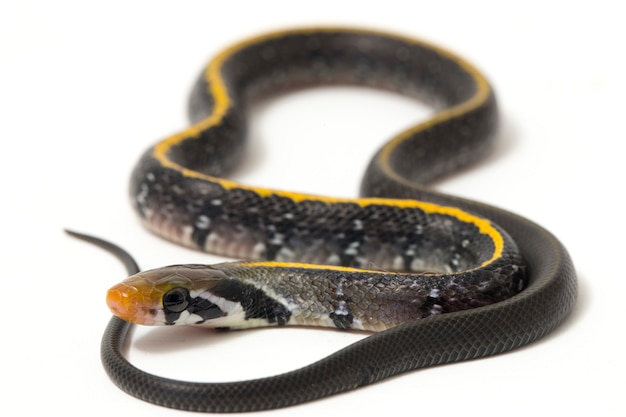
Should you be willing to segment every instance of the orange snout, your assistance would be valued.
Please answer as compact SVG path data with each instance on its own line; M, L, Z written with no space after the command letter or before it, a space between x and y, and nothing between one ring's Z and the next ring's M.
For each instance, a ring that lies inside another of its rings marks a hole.
M106 300L108 306L114 315L126 321L133 323L147 325L154 324L154 313L150 313L153 307L151 302L145 296L139 288L125 283L121 283L114 286L108 290Z

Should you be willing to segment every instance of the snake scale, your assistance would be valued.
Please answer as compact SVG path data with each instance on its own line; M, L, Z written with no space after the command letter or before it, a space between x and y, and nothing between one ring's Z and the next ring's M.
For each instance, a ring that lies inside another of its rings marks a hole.
M527 219L495 207L429 190L423 185L478 160L490 148L498 121L495 95L483 75L466 61L445 50L404 36L351 28L307 28L270 33L240 42L218 54L198 79L190 99L190 128L156 144L142 156L132 175L129 194L140 219L152 232L183 245L245 260L214 265L178 265L138 273L109 290L107 301L114 314L102 340L102 361L110 377L125 392L155 404L185 410L209 412L255 411L294 405L367 385L409 370L492 355L522 346L547 334L565 320L576 299L576 275L566 249L552 234ZM245 107L259 98L296 88L336 84L354 84L395 91L426 102L437 111L431 118L396 135L375 154L363 178L360 199L325 197L253 187L224 179L242 158L246 131ZM229 383L193 383L154 376L131 365L121 353L131 323L172 325L185 324L235 328L292 324L371 330L372 335L317 362L292 372L260 379Z

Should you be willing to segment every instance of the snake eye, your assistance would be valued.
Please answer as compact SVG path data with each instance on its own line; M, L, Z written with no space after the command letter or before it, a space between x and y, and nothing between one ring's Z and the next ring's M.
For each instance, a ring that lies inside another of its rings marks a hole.
M179 313L185 310L189 304L189 292L186 288L176 287L164 294L163 299L163 306L166 310L170 312Z

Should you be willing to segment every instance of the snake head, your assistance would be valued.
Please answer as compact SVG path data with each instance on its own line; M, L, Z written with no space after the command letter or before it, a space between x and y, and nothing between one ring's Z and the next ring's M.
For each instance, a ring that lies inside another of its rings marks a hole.
M227 315L219 298L212 298L212 290L222 281L227 279L223 271L204 265L175 265L141 272L131 276L122 282L114 286L108 291L106 301L113 314L124 320L137 324L148 325L201 324L208 320L218 318Z

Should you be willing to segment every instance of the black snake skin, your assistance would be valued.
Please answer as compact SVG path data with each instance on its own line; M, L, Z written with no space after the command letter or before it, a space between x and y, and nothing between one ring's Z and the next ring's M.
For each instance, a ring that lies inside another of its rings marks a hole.
M114 316L102 339L102 361L111 379L126 392L152 403L184 410L210 412L243 412L290 406L368 385L396 374L424 367L493 355L525 345L547 334L563 321L575 303L577 287L574 268L565 248L554 236L541 227L519 216L487 205L434 192L421 185L477 160L489 148L497 122L496 99L482 76L464 61L443 50L401 37L360 30L338 29L307 29L272 34L236 45L218 56L219 69L232 102L218 124L203 131L191 132L202 139L178 142L167 149L171 163L206 176L224 175L239 161L245 129L243 104L274 91L318 84L350 83L388 89L418 97L440 110L433 118L394 139L373 158L363 180L361 192L362 196L422 200L445 206L453 206L493 221L514 241L526 264L526 286L521 292L493 304L407 322L368 337L304 368L273 377L230 383L194 383L157 377L136 368L123 357L122 351L130 324ZM163 164L151 148L139 163L131 181L131 198L140 216L153 231L189 246L206 248L211 234L205 233L207 221L196 213L185 219L197 201L188 202L182 210L175 201L186 180L205 181ZM192 94L190 114L194 123L215 116L220 101L219 92L211 91L210 78L203 74ZM227 183L209 181L207 187L228 187ZM155 186L161 194L155 201Z

